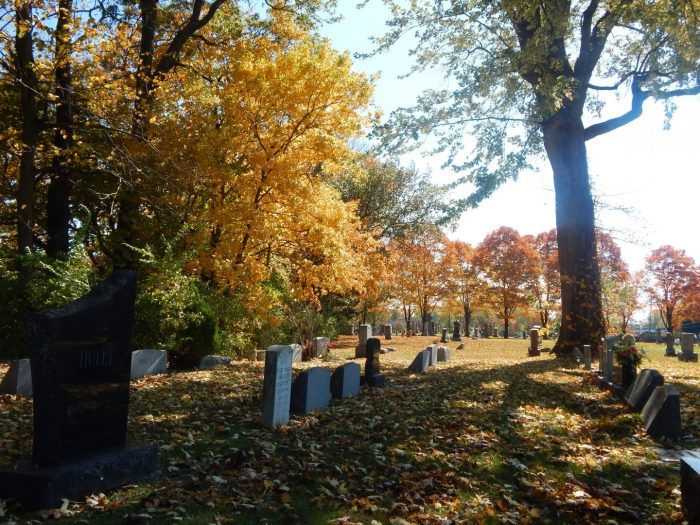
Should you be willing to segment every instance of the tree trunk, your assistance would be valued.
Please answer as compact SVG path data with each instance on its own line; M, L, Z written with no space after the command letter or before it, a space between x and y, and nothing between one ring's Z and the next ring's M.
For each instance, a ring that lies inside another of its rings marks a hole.
M47 196L47 254L52 257L62 254L67 254L69 250L69 227L71 218L70 205L70 194L72 182L69 154L73 139L71 61L71 38L72 0L59 0L59 10L55 36L56 68L55 72L57 104L56 111L56 128L53 141L57 151L53 158L52 173Z
M35 155L39 132L37 118L37 111L36 94L38 85L34 67L33 46L33 8L31 0L25 0L16 3L16 31L15 40L16 62L21 103L22 125L21 134L22 146L16 202L17 208L17 247L20 254L33 251L34 205L35 175L36 177Z
M602 311L600 275L597 262L593 200L591 195L584 136L584 129L581 118L565 109L557 113L543 124L544 145L552 168L555 188L557 234L561 283L562 320L560 334L554 349L558 353L567 353L588 343L597 350L599 339L605 335Z
M469 336L469 325L471 318L471 308L467 307L464 307L464 319L465 323L464 327L465 335Z
M509 338L509 317L505 317L504 320L504 338L507 339Z

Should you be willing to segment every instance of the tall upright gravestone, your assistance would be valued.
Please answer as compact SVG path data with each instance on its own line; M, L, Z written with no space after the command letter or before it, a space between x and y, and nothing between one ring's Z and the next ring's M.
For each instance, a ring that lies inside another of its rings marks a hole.
M128 446L126 438L131 364L131 336L133 328L136 285L135 274L128 270L118 270L82 298L66 306L33 314L27 321L28 338L31 350L31 365L34 401L34 433L31 465L0 472L0 498L18 499L28 507L46 508L60 505L61 498L78 499L100 490L108 490L153 474L156 464L156 446Z
M355 349L355 358L362 358L366 357L366 348L367 340L372 337L372 326L369 324L362 324L359 328L359 343Z
M293 348L288 345L273 345L266 350L265 357L263 392L262 424L267 427L273 427L286 424L289 420L292 379L292 366Z

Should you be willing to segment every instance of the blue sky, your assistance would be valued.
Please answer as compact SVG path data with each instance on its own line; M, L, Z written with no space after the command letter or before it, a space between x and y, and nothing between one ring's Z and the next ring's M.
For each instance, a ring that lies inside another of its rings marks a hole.
M663 130L663 106L647 100L641 118L622 128L587 142L589 166L595 195L605 206L599 213L599 224L612 231L623 251L623 256L633 270L642 269L646 255L653 249L666 243L684 249L700 263L700 115L700 96L679 98L670 130ZM544 158L536 172L523 173L517 181L507 183L478 208L465 212L453 237L475 244L481 241L486 234L502 225L514 227L523 234L535 234L555 227L553 185L549 166ZM441 87L441 78L427 74L403 79L396 78L408 71L412 63L407 42L385 54L365 60L355 60L355 70L382 74L376 84L375 103L387 115L398 106L410 106L421 91L428 87ZM359 11L354 8L355 2L341 0L339 10L344 17L342 21L324 28L321 32L330 38L337 49L353 52L368 52L372 47L369 37L383 34L387 13L381 2L371 1L367 7ZM435 182L446 182L454 176L449 172L440 170L441 159L426 157L417 152L402 158L406 162L414 162L423 169L432 171ZM610 104L604 118L626 111L630 101L624 99ZM616 211L614 207L625 207L628 212Z

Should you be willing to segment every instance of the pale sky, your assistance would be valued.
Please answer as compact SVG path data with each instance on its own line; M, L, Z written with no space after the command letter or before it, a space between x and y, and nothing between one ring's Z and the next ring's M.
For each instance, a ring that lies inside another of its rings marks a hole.
M632 271L642 269L645 258L651 250L664 244L683 249L700 263L700 136L700 96L676 98L678 108L672 120L670 130L663 130L663 105L646 101L643 116L626 126L587 142L590 173L595 193L606 205L627 207L630 213L605 209L599 213L598 222L606 229L612 230ZM555 212L551 169L544 159L537 172L523 173L517 181L507 183L476 209L467 210L462 216L457 229L450 237L477 244L490 232L503 225L515 228L522 234L535 234L555 227ZM417 95L427 87L441 87L442 78L425 75L403 79L396 78L407 72L412 64L407 43L385 54L365 60L355 59L355 70L382 74L376 83L375 102L385 115L398 107L412 105ZM386 11L379 1L371 1L369 6L359 11L354 8L355 1L341 0L339 10L345 20L324 28L321 33L329 37L337 49L364 53L372 49L369 38L385 32ZM444 183L455 176L450 172L440 170L441 159L422 156L418 151L401 159L407 163L412 161L423 170L431 170L435 182ZM624 99L604 113L604 119L628 110L630 100ZM634 243L624 242L633 238Z

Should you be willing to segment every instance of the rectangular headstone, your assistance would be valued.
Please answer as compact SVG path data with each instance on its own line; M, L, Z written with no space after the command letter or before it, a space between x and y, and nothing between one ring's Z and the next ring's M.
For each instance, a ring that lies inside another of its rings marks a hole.
M325 408L329 405L330 399L330 386L331 374L329 369L324 367L315 367L301 372L294 381L292 385L291 396L291 411L295 413L300 413L305 414L315 410Z
M30 359L12 360L8 371L0 383L0 393L4 393L32 397L32 383Z
M292 363L295 363L302 362L303 356L303 349L302 345L298 344L293 344L289 345L292 350Z
M665 353L666 356L675 356L674 339L672 332L667 332L667 333L665 337L666 348Z
M292 358L293 350L291 346L283 345L273 345L267 349L265 357L263 393L262 424L267 427L273 427L286 424L289 420L292 377Z
M440 346L437 351L437 362L449 362L450 360L450 352L449 348L441 346Z
M429 366L434 366L437 362L437 351L438 345L434 344L429 346L426 350L428 350L429 354Z
M672 385L657 386L643 408L641 413L647 433L655 439L665 438L674 440L680 437L681 429L680 398L679 392Z
M448 334L448 328L444 327L446 328L442 328L441 342L443 343L447 343L449 341L447 340Z
M579 348L575 346L573 356L576 364L581 364L583 363L583 354Z
M140 349L132 352L131 357L131 367L130 376L131 380L137 379L149 375L153 375L165 373L167 368L167 351L154 349Z
M315 337L313 344L313 350L312 357L317 358L322 357L327 354L329 341L331 340L327 337Z
M379 357L381 353L381 347L379 339L375 338L371 338L367 340L366 351L365 373L361 380L361 384L365 384L371 387L383 387L385 383L385 379L384 375L380 373L380 362Z
M462 340L461 335L461 324L459 320L455 320L453 323L453 329L452 340L455 341L460 341ZM467 327L466 333L468 336L468 329Z
M600 376L604 379L607 368L607 350L604 338L601 338L599 348L599 368Z
M681 333L681 354L677 356L680 361L693 362L698 362L698 355L694 353L694 333Z
M606 357L605 361L606 367L605 374L605 378L607 382L612 382L614 374L614 358L612 344L606 337L605 341L604 350L606 353Z
M584 345L584 350L583 354L584 362L584 369L590 371L592 366L592 357L591 346L589 345Z
M681 479L681 501L685 519L689 525L696 525L700 524L700 459L686 457L682 457L680 461Z
M428 371L429 365L430 354L429 350L423 350L418 353L413 361L409 367L410 371L418 373L423 373Z
M372 337L372 326L368 324L364 324L359 326L359 343L356 347L355 352L355 358L362 358L366 357L366 344L368 339Z
M392 338L392 325L390 324L385 324L383 327L383 333L386 340L391 340Z
M231 366L231 358L227 356L211 355L206 355L201 358L198 365L198 370L213 370L223 368L227 368Z
M337 399L341 399L359 396L360 385L361 367L358 363L347 363L338 367L331 376L330 385L332 398Z
M641 412L645 405L656 388L664 384L664 380L663 375L656 370L652 369L642 369L633 384L624 395L624 399L630 407L633 412Z

